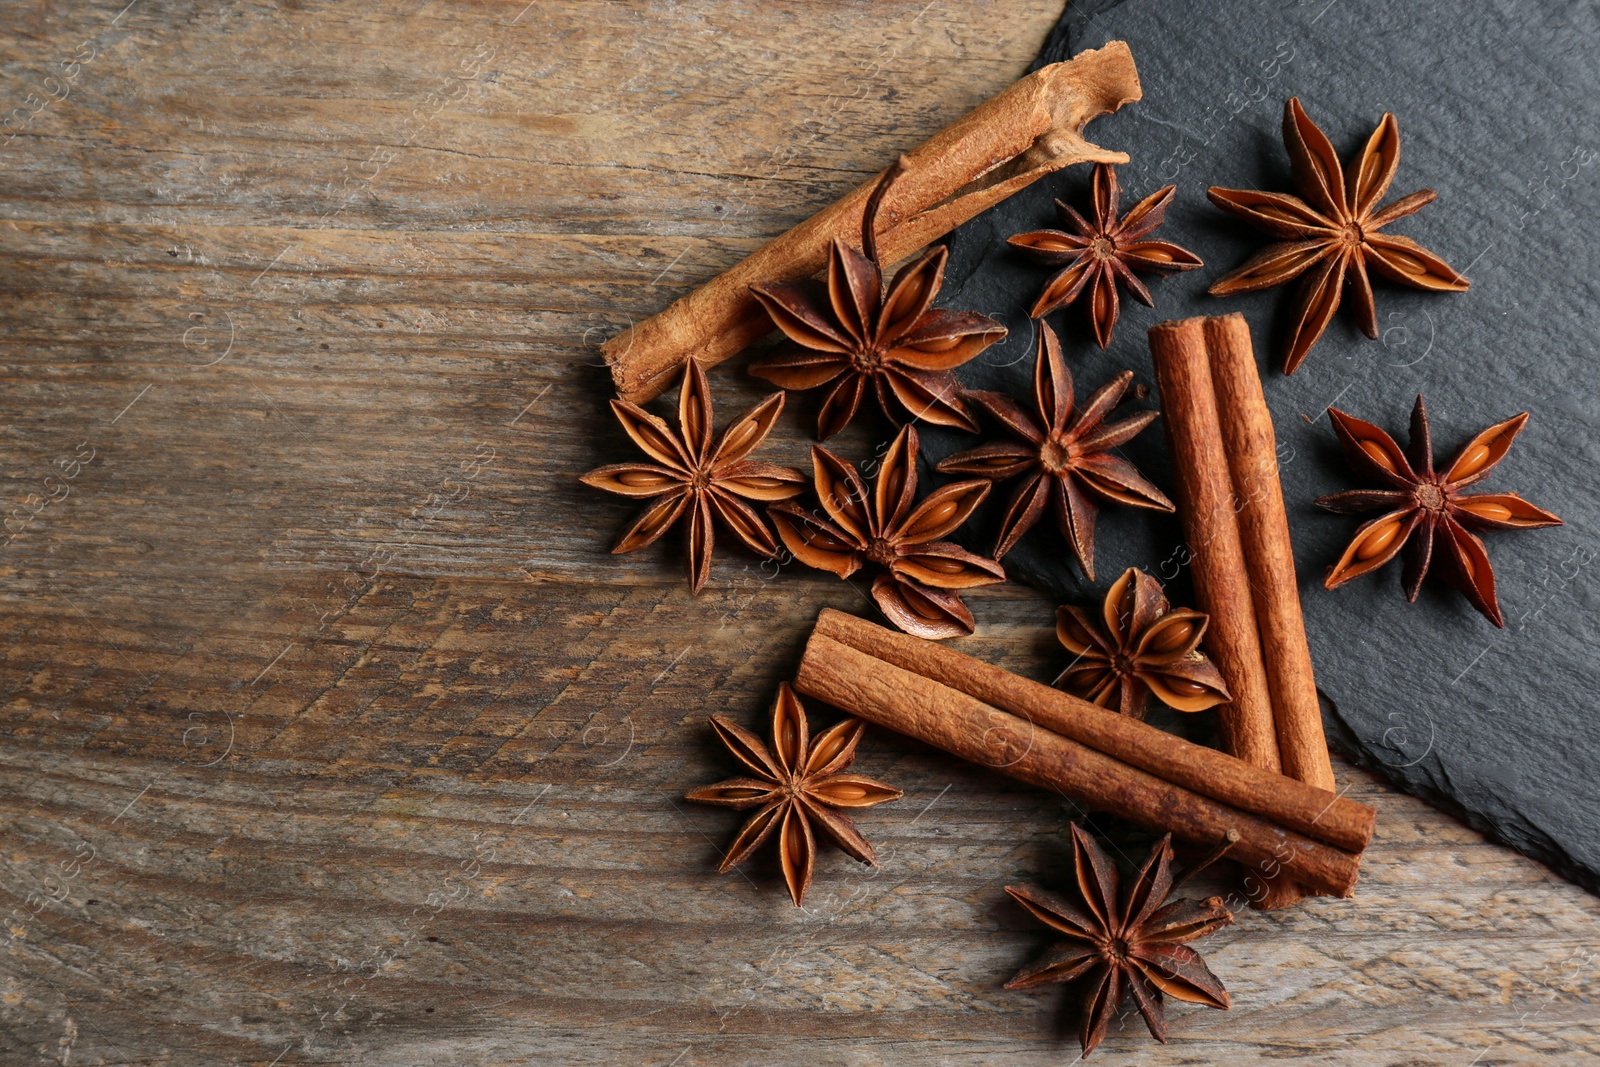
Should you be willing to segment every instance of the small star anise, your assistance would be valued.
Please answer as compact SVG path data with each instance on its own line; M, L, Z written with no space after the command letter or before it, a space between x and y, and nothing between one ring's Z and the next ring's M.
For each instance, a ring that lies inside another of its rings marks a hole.
M804 707L786 682L781 684L773 712L771 750L749 731L716 714L709 719L722 742L754 777L733 778L685 794L692 801L741 809L758 808L740 830L718 869L721 874L747 859L777 828L782 869L795 906L801 905L813 878L816 845L811 824L815 823L848 854L862 862L875 865L875 853L849 817L834 809L861 809L902 798L902 791L863 776L843 773L851 764L866 724L852 717L841 721L811 742Z
M982 314L935 309L932 305L940 289L948 251L944 246L934 247L900 270L884 294L874 232L877 213L884 195L903 168L902 159L884 175L865 206L862 222L863 255L836 238L832 243L825 284L780 282L751 286L751 291L790 341L776 353L750 363L749 372L786 389L806 390L837 380L819 412L817 439L824 440L843 429L853 418L870 383L886 416L898 425L901 409L912 418L973 431L977 430L950 372L1006 336L1006 327Z
M1409 238L1376 232L1435 200L1435 192L1428 188L1378 208L1397 170L1401 152L1395 116L1386 112L1358 159L1342 174L1338 157L1326 134L1308 118L1296 97L1287 102L1282 132L1291 159L1292 177L1301 196L1214 187L1207 192L1212 203L1282 241L1267 247L1209 287L1211 295L1226 296L1282 285L1304 274L1296 293L1292 326L1284 350L1284 373L1293 374L1325 331L1348 288L1359 327L1372 339L1379 333L1368 268L1399 284L1430 291L1462 292L1470 283L1441 259Z
M1170 242L1139 240L1160 226L1177 187L1170 184L1142 200L1124 216L1118 217L1120 189L1114 166L1097 163L1093 181L1094 219L1092 223L1063 201L1055 201L1063 221L1072 232L1048 229L1014 235L1007 242L1048 264L1064 267L1048 280L1030 315L1037 319L1075 301L1086 289L1090 291L1090 317L1099 348L1108 348L1120 312L1119 281L1143 304L1154 307L1152 296L1134 271L1164 274L1193 269L1204 264L1192 253Z
M1393 438L1378 427L1330 407L1329 414L1350 466L1361 475L1389 485L1390 489L1349 491L1320 498L1317 505L1344 515L1381 510L1385 513L1361 525L1338 562L1330 568L1324 584L1330 590L1386 564L1405 548L1406 560L1402 582L1408 601L1415 602L1436 551L1444 561L1442 577L1462 591L1476 608L1499 627L1504 625L1497 598L1493 569L1481 540L1471 530L1525 529L1561 525L1563 521L1512 493L1469 494L1462 491L1484 479L1503 458L1529 417L1525 412L1490 427L1470 439L1440 473L1435 472L1429 427L1422 395L1418 395L1412 414L1409 447L1403 452Z
M1085 978L1088 996L1084 1002L1080 1039L1085 1057L1102 1041L1125 996L1131 996L1153 1036L1164 1044L1167 1032L1162 995L1226 1010L1231 1001L1221 982L1188 943L1232 923L1233 917L1221 898L1166 900L1188 877L1220 857L1236 837L1228 837L1200 863L1174 881L1170 869L1173 856L1170 833L1157 843L1126 893L1119 893L1119 872L1095 840L1076 824L1071 824L1077 889L1071 898L1028 884L1007 886L1005 890L1036 919L1070 939L1056 945L1005 984L1006 989L1022 989Z
M974 479L945 486L916 503L918 436L912 426L903 427L881 462L874 492L870 495L853 467L820 445L812 447L816 492L827 519L789 502L768 509L783 543L803 564L848 578L868 562L884 569L872 585L872 597L890 621L908 633L929 639L971 635L975 620L956 591L1005 581L1005 571L996 563L941 539L960 527L989 492L989 483Z
M745 460L767 436L783 408L784 394L773 394L726 429L713 449L713 413L709 386L703 367L692 359L686 368L679 396L679 431L675 434L664 421L627 400L612 399L611 407L629 436L655 463L610 464L586 473L580 480L587 485L629 497L656 500L617 540L613 554L633 552L654 543L687 511L689 515L688 560L692 591L697 594L707 580L714 542L713 515L754 552L770 558L778 547L763 517L745 501L771 502L789 499L804 492L804 474L791 468Z
M1001 560L1041 517L1050 503L1059 529L1090 581L1094 578L1094 532L1098 498L1130 506L1172 512L1175 506L1128 462L1112 453L1159 416L1152 410L1109 424L1104 420L1120 402L1134 376L1126 370L1096 391L1076 414L1072 378L1063 361L1055 332L1040 320L1034 380L1034 402L1037 418L1028 416L1008 395L971 390L966 395L1001 423L1016 440L985 445L952 455L936 466L941 472L976 476L995 481L1026 475L1008 502L993 557Z
M1152 692L1164 703L1180 711L1197 712L1230 700L1222 675L1199 649L1209 616L1190 608L1172 609L1157 580L1137 569L1130 568L1112 585L1105 598L1099 624L1080 608L1060 607L1057 613L1057 634L1061 643L1078 657L1054 682L1056 686L1101 706L1141 720Z

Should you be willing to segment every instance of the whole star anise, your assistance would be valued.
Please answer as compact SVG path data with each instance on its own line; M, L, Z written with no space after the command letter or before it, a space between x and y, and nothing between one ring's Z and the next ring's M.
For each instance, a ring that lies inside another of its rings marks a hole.
M624 496L656 500L617 540L613 554L630 553L654 543L685 514L689 513L688 562L692 592L698 594L707 579L714 543L713 516L754 552L770 558L778 547L763 517L745 501L772 502L790 499L804 491L805 476L795 469L745 459L764 441L783 408L784 394L774 394L730 425L713 447L713 413L709 385L702 366L690 360L681 383L677 433L661 419L630 402L613 398L611 407L628 435L655 463L611 464L583 474L582 483Z
M1330 140L1308 117L1295 97L1286 104L1282 133L1291 159L1292 177L1301 196L1214 187L1207 192L1212 203L1282 241L1265 248L1241 266L1217 280L1208 292L1222 296L1271 288L1304 275L1296 291L1293 321L1284 349L1284 372L1292 375L1321 337L1348 288L1359 327L1372 339L1379 333L1368 269L1400 284L1429 291L1460 292L1470 283L1440 258L1409 238L1377 232L1435 200L1436 193L1428 188L1378 208L1397 170L1401 152L1395 116L1386 112L1361 154L1344 174Z
M1404 549L1407 555L1402 582L1408 601L1415 602L1436 553L1445 561L1441 574L1495 625L1503 627L1492 566L1482 542L1472 530L1525 529L1561 525L1563 521L1512 493L1468 494L1463 491L1484 479L1503 458L1529 417L1525 412L1492 426L1470 439L1440 473L1435 471L1429 427L1423 398L1419 394L1412 413L1409 446L1405 451L1381 428L1329 407L1329 415L1353 471L1387 485L1390 489L1349 491L1320 498L1315 503L1328 510L1345 514L1384 511L1358 528L1349 546L1327 575L1324 587L1330 590L1386 564Z
M1112 585L1105 598L1098 623L1079 607L1058 607L1057 632L1059 641L1078 658L1053 682L1056 686L1101 706L1141 720L1151 693L1170 707L1187 712L1200 711L1230 700L1221 672L1199 649L1208 621L1208 615L1189 608L1171 608L1157 580L1137 569L1130 568Z
M1112 453L1159 416L1150 410L1110 424L1104 420L1122 399L1134 376L1126 370L1094 392L1082 409L1075 410L1072 378L1064 363L1055 332L1039 320L1033 396L1036 418L1026 414L1008 395L971 390L966 395L1002 424L1015 441L988 444L952 455L936 466L941 472L976 476L994 481L1023 476L1006 507L993 557L1002 559L1051 506L1059 530L1091 582L1094 577L1094 533L1098 499L1130 506L1172 512L1175 506L1130 463Z
M870 383L884 414L898 425L901 410L914 419L976 431L951 372L1006 335L1005 326L981 314L932 308L940 288L948 252L944 245L929 250L900 270L884 293L874 232L879 205L904 164L903 158L887 171L868 200L862 219L862 253L836 238L832 243L825 282L780 282L752 285L751 290L789 341L778 352L750 363L749 372L787 389L805 390L835 381L819 412L817 435L823 441L844 428L854 416Z
M784 545L804 564L848 578L868 562L883 569L872 585L872 597L890 621L908 633L929 639L971 635L975 620L956 591L1005 581L1005 571L996 563L941 539L960 527L988 493L989 483L979 480L962 481L938 489L919 504L916 500L918 437L912 426L903 427L883 458L872 495L852 466L821 446L812 446L816 490L825 518L789 502L768 509Z
M1177 188L1170 184L1140 201L1124 216L1118 217L1120 189L1114 166L1097 163L1093 181L1093 223L1064 202L1055 201L1061 217L1070 230L1043 229L1011 236L1007 242L1048 264L1062 266L1046 283L1030 314L1036 320L1078 299L1086 290L1090 292L1090 318L1099 348L1108 348L1120 312L1119 281L1143 304L1154 307L1153 297L1134 271L1164 274L1193 269L1204 264L1194 254L1174 244L1156 240L1140 240L1160 226Z
M813 823L854 859L875 865L875 852L843 810L861 809L902 798L902 791L863 776L843 773L853 762L865 723L850 717L832 726L812 742L803 705L786 682L781 684L773 710L771 749L751 733L722 716L712 715L709 721L721 740L753 777L737 777L686 793L687 800L741 809L759 809L744 823L718 869L722 874L746 859L777 829L782 869L795 906L801 905L813 879L816 846Z
M1167 1032L1162 995L1226 1010L1231 1001L1221 982L1188 943L1231 923L1234 918L1220 898L1166 900L1192 874L1218 859L1236 838L1227 838L1201 862L1174 881L1170 869L1173 856L1170 833L1157 843L1127 891L1119 892L1119 872L1094 839L1076 824L1071 824L1077 890L1070 898L1029 884L1007 886L1005 890L1035 918L1069 939L1054 946L1004 985L1009 990L1084 979L1087 987L1079 1036L1085 1057L1102 1041L1125 996L1131 996L1153 1036L1164 1044Z

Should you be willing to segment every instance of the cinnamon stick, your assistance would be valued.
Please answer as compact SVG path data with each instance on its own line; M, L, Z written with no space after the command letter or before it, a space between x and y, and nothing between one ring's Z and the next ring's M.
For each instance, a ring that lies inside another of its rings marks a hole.
M1232 854L1254 867L1284 871L1302 885L1329 895L1350 896L1357 879L1361 857L1180 787L942 683L880 660L816 632L808 642L794 687L850 713L1027 782L1052 789L1073 800L1123 816L1158 832L1169 831L1182 840L1209 845L1233 829L1240 835Z
M1128 155L1096 147L1081 136L1086 123L1143 95L1130 51L1124 42L1114 41L1028 75L905 155L906 167L880 211L878 244L883 263L902 259L1043 176L1078 162L1125 163ZM621 398L641 403L663 392L690 357L709 366L730 357L770 331L770 319L748 291L751 283L800 280L823 269L832 239L852 240L860 232L863 207L881 174L777 238L697 290L602 346Z
M1148 333L1174 470L1180 515L1191 556L1190 562L1198 607L1209 615L1205 642L1226 681L1232 700L1218 710L1225 742L1234 756L1263 769L1279 773L1281 764L1263 656L1238 519L1234 509L1234 490L1213 389L1201 319L1153 326Z
M1237 313L1205 320L1205 335L1217 408L1231 471L1244 553L1248 567L1283 773L1325 791L1336 788L1323 727L1300 600L1286 512L1279 475L1273 424L1264 396L1246 320Z
M823 609L813 632L888 664L943 684L1189 791L1268 820L1293 831L1352 852L1362 852L1374 833L1375 813L1371 807L1258 768L1225 753L1191 742L1134 719L1119 716L1064 692L1020 676L940 644L894 631L834 609Z

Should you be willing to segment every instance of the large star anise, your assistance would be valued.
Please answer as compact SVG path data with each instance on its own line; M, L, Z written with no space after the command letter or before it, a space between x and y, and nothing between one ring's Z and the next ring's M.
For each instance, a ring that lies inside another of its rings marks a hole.
M1328 510L1348 514L1380 510L1384 513L1362 525L1337 563L1329 569L1324 585L1329 590L1386 564L1405 548L1406 559L1402 582L1408 600L1414 603L1436 552L1443 560L1442 577L1462 591L1476 608L1499 627L1504 625L1496 594L1494 573L1482 541L1471 530L1525 529L1561 525L1563 521L1512 493L1468 494L1463 491L1484 479L1503 458L1529 417L1525 412L1492 426L1470 439L1440 473L1435 471L1429 427L1422 395L1418 395L1411 418L1409 449L1402 451L1392 437L1380 428L1331 407L1328 411L1350 466L1359 474L1388 485L1390 489L1349 491L1320 498L1315 503Z
M802 904L813 877L816 846L813 822L854 859L875 865L875 851L841 809L861 809L902 798L902 791L863 776L843 773L852 763L866 724L852 717L835 724L812 742L803 705L786 682L781 684L773 710L771 749L751 733L720 715L709 719L718 736L753 777L736 777L685 794L692 801L741 809L758 808L740 830L718 869L722 874L746 859L777 829L782 869L795 906Z
M966 395L1001 423L1016 441L988 444L952 455L936 465L940 472L973 475L994 481L1024 476L1006 507L994 556L1001 560L1051 505L1059 530L1091 582L1094 577L1094 533L1098 498L1135 507L1172 512L1175 505L1128 462L1112 453L1158 417L1158 412L1146 411L1116 422L1104 422L1133 381L1132 371L1124 371L1092 394L1085 406L1075 412L1072 377L1064 364L1055 332L1039 320L1033 397L1037 418L1028 416L1010 397L994 392L970 391Z
M1007 242L1046 263L1063 267L1047 281L1030 314L1036 320L1078 299L1087 289L1090 293L1090 316L1096 340L1103 350L1109 345L1120 312L1119 281L1143 304L1154 307L1153 298L1134 271L1164 274L1193 269L1204 264L1192 253L1170 242L1140 240L1160 226L1177 187L1170 184L1140 201L1124 216L1118 217L1120 189L1114 166L1097 163L1093 181L1094 222L1090 222L1065 202L1055 201L1061 217L1071 231L1047 229L1014 235Z
M613 398L611 407L629 436L655 463L612 464L592 470L580 478L585 484L628 497L657 500L617 539L613 554L630 553L654 543L688 511L689 516L688 561L692 592L699 593L707 578L714 545L713 515L754 552L770 558L778 547L763 517L745 501L772 502L790 499L804 491L804 474L791 468L746 459L765 439L783 408L784 394L774 394L729 426L713 448L713 415L709 384L700 363L691 360L685 371L679 397L679 429L676 433L661 419L630 402Z
M870 496L854 468L822 446L812 447L816 492L827 519L789 502L768 509L784 544L802 563L848 578L867 562L883 569L872 585L872 597L891 622L906 632L931 640L972 634L975 620L956 591L1005 581L1001 565L941 539L960 527L988 493L989 483L977 479L944 486L916 503L918 438L914 427L905 426L882 458L874 492Z
M898 424L901 410L912 418L973 431L977 428L960 397L960 389L950 372L1005 336L1005 326L981 314L932 308L940 288L948 251L943 245L929 250L899 271L885 294L874 234L877 211L886 192L903 168L903 159L888 170L871 195L862 216L862 253L837 239L832 242L825 284L780 282L750 286L788 341L778 352L750 363L749 372L787 389L809 389L837 381L821 406L816 435L823 441L844 428L852 420L870 383L886 416Z
M1167 1032L1162 995L1226 1010L1231 1002L1221 982L1188 943L1231 923L1234 918L1220 898L1166 900L1179 884L1224 853L1233 840L1227 839L1200 863L1174 881L1170 871L1173 854L1168 834L1155 846L1131 885L1119 893L1119 872L1094 839L1076 824L1071 824L1077 887L1071 898L1028 884L1007 886L1005 890L1039 921L1070 939L1056 945L1005 984L1007 990L1084 979L1087 988L1079 1037L1086 1057L1102 1041L1125 996L1131 996L1153 1036L1164 1044Z
M1196 712L1230 700L1221 672L1199 649L1209 616L1190 608L1172 609L1156 579L1131 567L1112 585L1105 598L1098 623L1079 607L1058 607L1057 632L1060 642L1078 658L1055 680L1055 685L1096 704L1142 720L1150 694L1179 711Z
M1407 237L1377 233L1382 228L1434 201L1436 192L1426 188L1379 209L1401 159L1398 127L1393 115L1386 112L1364 149L1344 174L1330 140L1308 117L1295 97L1286 104L1282 133L1291 159L1292 177L1301 196L1213 187L1207 193L1213 203L1282 241L1266 248L1209 287L1212 295L1224 296L1278 286L1304 274L1296 292L1292 324L1284 349L1284 372L1292 375L1321 337L1348 289L1358 325L1372 339L1379 334L1368 268L1399 284L1430 291L1461 292L1470 284L1443 260Z

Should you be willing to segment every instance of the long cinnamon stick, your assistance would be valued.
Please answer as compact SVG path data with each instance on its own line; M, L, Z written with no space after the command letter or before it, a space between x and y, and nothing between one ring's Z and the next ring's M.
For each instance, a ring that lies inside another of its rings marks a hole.
M1114 714L1069 694L1015 674L945 646L891 630L840 611L825 608L817 618L815 633L896 667L932 679L1180 787L1345 850L1360 852L1370 842L1376 818L1371 807L1255 767L1220 751L1192 743L1140 721Z
M880 211L878 246L885 264L904 258L1043 176L1078 162L1125 163L1128 156L1091 145L1081 134L1088 121L1141 98L1142 92L1128 45L1117 41L1031 73L905 155L906 167ZM601 346L622 398L641 403L664 391L688 358L710 365L730 357L770 331L770 320L748 291L751 283L796 280L813 276L823 268L833 238L852 240L860 232L862 211L879 176L875 176L839 201L798 225L697 290Z
M1298 589L1285 505L1280 482L1273 425L1264 397L1247 322L1240 313L1205 320L1205 336L1215 397L1232 476L1244 553L1248 566L1283 773L1326 791L1336 788L1323 727Z
M1350 896L1357 880L1360 857L1184 789L939 682L886 662L813 632L794 683L800 692L1018 779L1056 791L1076 801L1119 814L1156 831L1169 831L1182 840L1209 844L1233 829L1241 836L1231 852L1252 867L1280 868L1302 885L1329 895Z
M1180 516L1191 556L1190 563L1198 607L1209 615L1205 641L1226 681L1232 700L1218 710L1225 741L1232 754L1255 766L1278 773L1281 766L1269 690L1238 520L1235 513L1230 469L1223 445L1201 319L1191 319L1152 327L1148 334L1175 474Z

